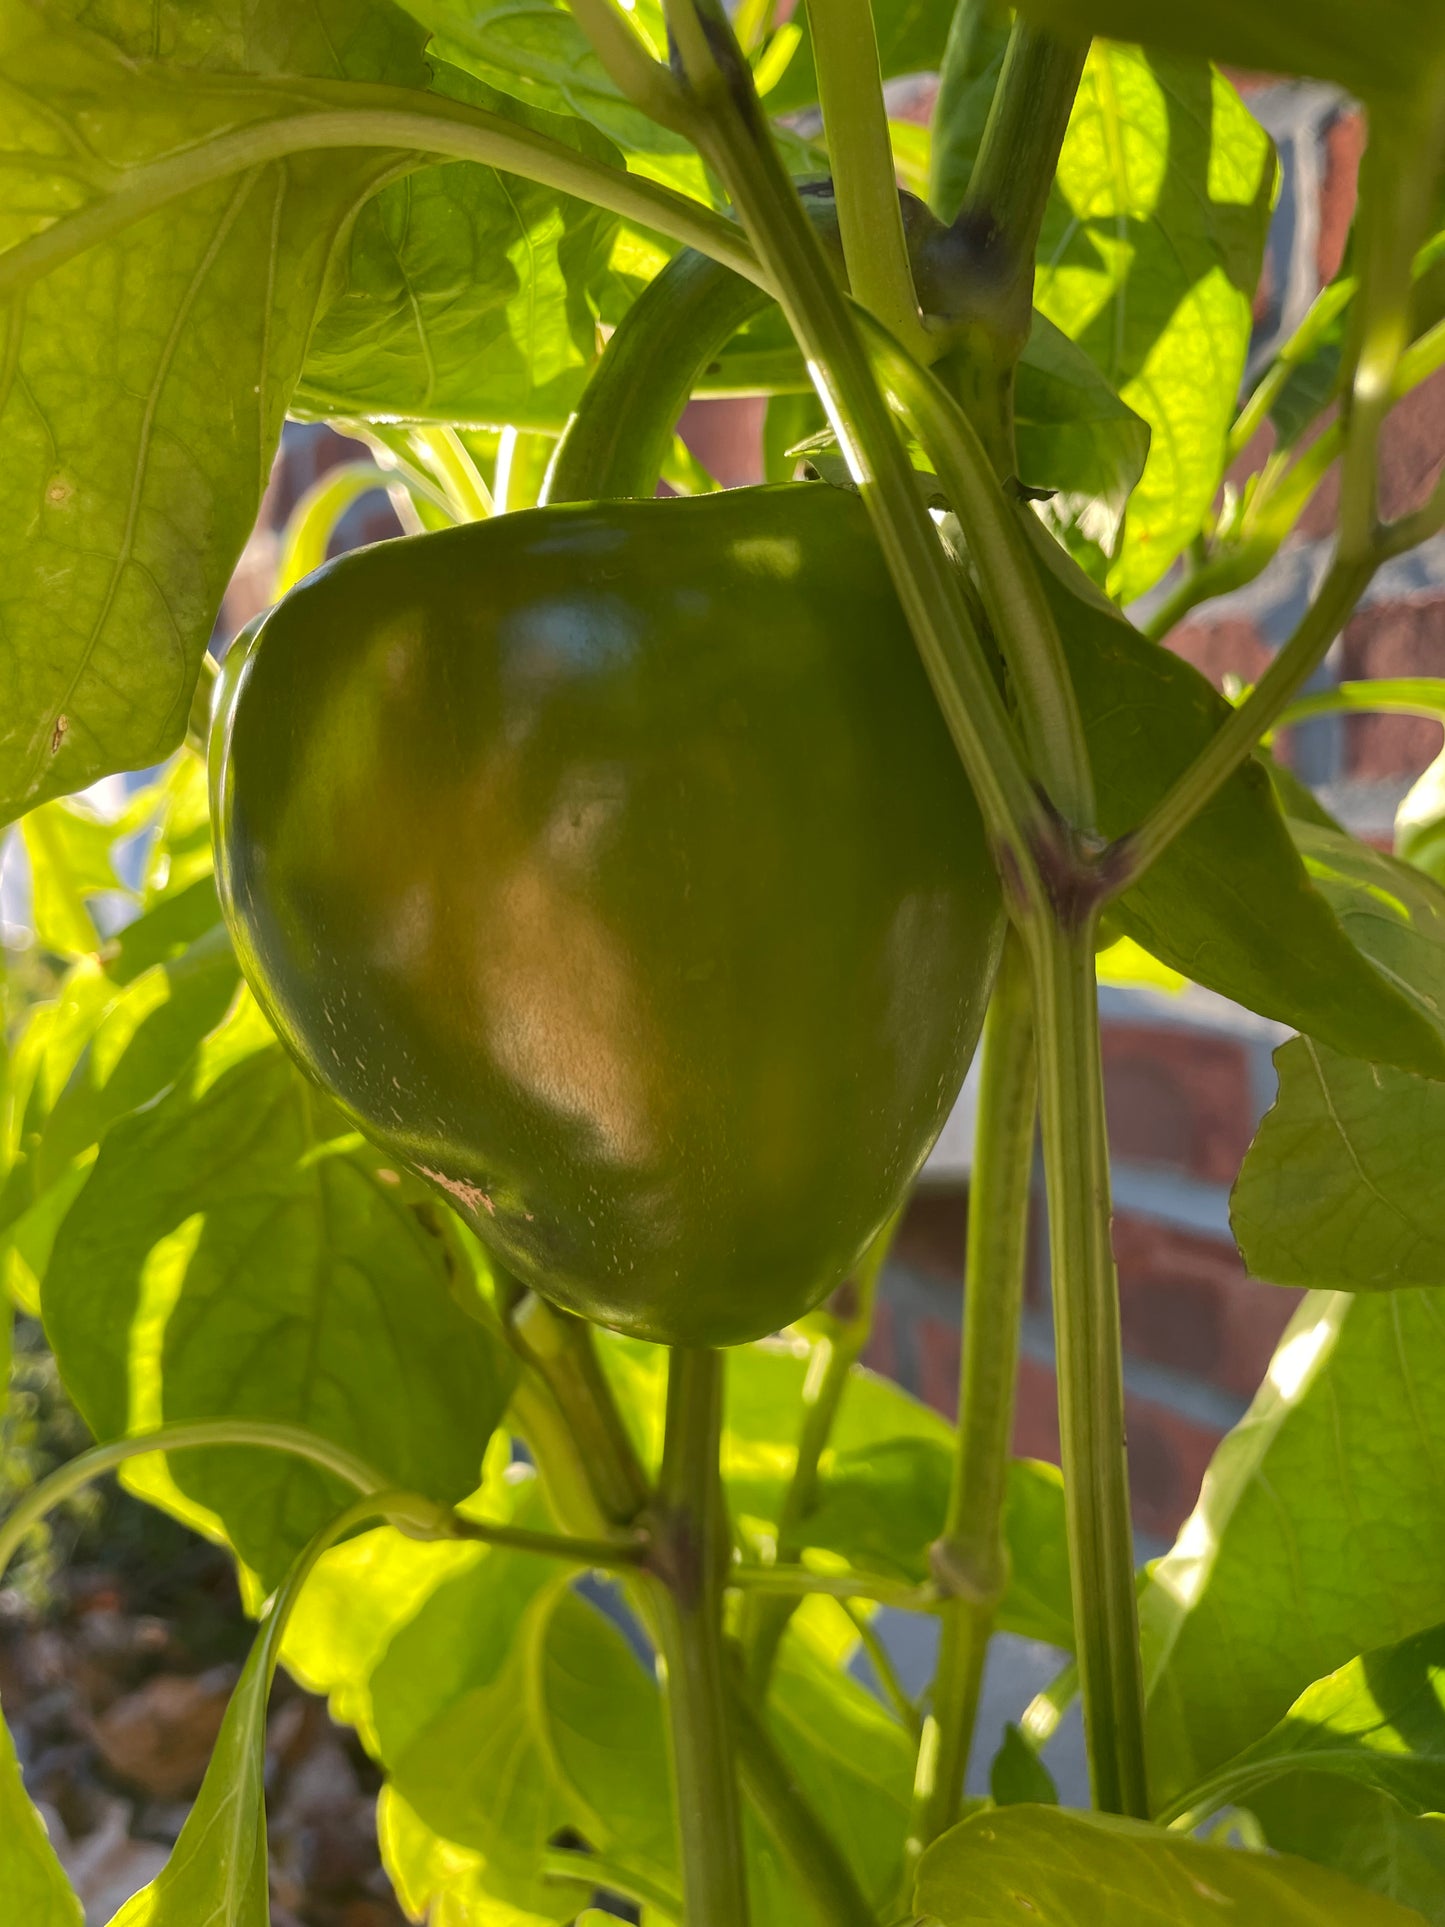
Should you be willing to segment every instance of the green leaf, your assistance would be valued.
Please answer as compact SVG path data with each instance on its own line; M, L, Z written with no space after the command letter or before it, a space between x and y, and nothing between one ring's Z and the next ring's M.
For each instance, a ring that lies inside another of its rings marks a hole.
M41 1817L25 1792L10 1732L0 1718L0 1890L13 1919L27 1927L83 1927L83 1910L56 1856Z
M1445 751L1425 769L1400 805L1395 820L1395 845L1398 854L1445 886Z
M7 639L0 688L0 818L113 771L154 764L181 741L199 665L224 588L252 524L337 239L367 196L395 167L395 156L376 150L292 156L199 188L46 271L0 269L0 435L7 452L0 488L0 628ZM132 172L295 103L294 91L238 72L425 81L415 29L381 0L316 0L260 20L254 4L153 8L147 0L121 0L107 10L107 34L67 22L61 9L5 0L0 10L0 70L6 79L8 193L0 204L0 248L17 246L70 215L114 208Z
M598 355L597 314L619 223L614 215L514 175L461 162L414 172L386 187L361 209L346 239L337 275L312 332L293 407L311 414L560 429L575 406ZM583 121L507 98L453 67L438 70L446 93L511 119L618 167L622 159L615 146ZM578 33L570 16L543 4L538 10Z
M1353 885L1336 892L1330 871L1303 863L1262 766L1252 760L1239 768L1139 883L1109 907L1111 924L1193 980L1354 1055L1436 1074L1445 1073L1445 1039L1426 1001L1399 982L1401 947L1421 942L1417 930L1395 931L1365 950L1369 929ZM1120 836L1137 825L1230 715L1228 704L1192 665L1143 638L1026 516L1078 694L1095 773L1100 826L1107 835ZM1310 826L1294 826L1301 839L1328 835Z
M1344 832L1309 822L1295 822L1290 826L1315 886L1330 904L1354 945L1420 1014L1427 1023L1445 1031L1445 890L1413 866L1365 845Z
M274 1660L265 1631L258 1637L230 1701L201 1789L163 1870L116 1913L110 1927L270 1927L269 1888L264 1778L267 1704Z
M679 134L658 125L622 97L598 59L580 24L560 0L401 0L406 9L435 36L430 51L440 59L534 108L578 117L626 153L638 170L709 202L716 199L695 148ZM654 52L666 60L667 34L660 0L638 0L629 10L629 22Z
M1128 502L1146 467L1151 426L1119 397L1088 355L1040 313L1035 310L1029 343L1015 374L1015 422L1020 474L1026 484L1053 489L1052 499L1038 505L1040 517L1093 579L1103 582L1118 549Z
M39 1285L59 1226L83 1184L94 1148L113 1122L152 1101L178 1077L205 1035L222 1019L238 987L239 973L226 933L218 928L188 951L119 988L90 960L71 971L60 1003L33 1014L19 1053L11 1097L21 1114L0 1206L0 1256L12 1295L29 1310L37 1309Z
M550 1919L497 1901L487 1890L485 1864L481 1857L430 1830L392 1785L383 1786L378 1801L378 1833L383 1862L398 1897L410 1918L427 1921L430 1927L549 1927Z
M1251 1797L1251 1807L1272 1847L1338 1870L1362 1886L1415 1909L1433 1927L1445 1927L1445 1815L1413 1815L1389 1796L1334 1777L1306 1773L1292 1775L1261 1790Z
M541 1872L542 1855L553 1834L583 1817L555 1780L534 1713L539 1661L553 1597L566 1581L554 1560L492 1549L473 1566L445 1580L396 1634L372 1677L370 1691L379 1753L393 1785L427 1827L477 1855L485 1866L486 1892L558 1922L576 1913L576 1896L546 1885ZM599 1619L599 1640L606 1644L609 1631ZM641 1689L652 1690L634 1661Z
M1154 45L1267 73L1308 75L1336 81L1351 91L1367 95L1411 92L1445 47L1445 21L1437 9L1414 0L1373 0L1365 7L1352 0L1271 0L1267 6L1252 0L1173 0L1165 7L1156 0L1022 0L1020 11L1035 21L1072 34L1096 34Z
M1272 145L1227 80L1201 63L1100 42L1092 48L1074 107L1040 240L1034 302L1045 316L1086 351L1124 403L1150 426L1149 456L1126 513L1122 547L1107 584L1116 599L1131 600L1156 582L1197 532L1213 501L1243 370L1275 179Z
M1276 1727L1175 1804L1202 1817L1226 1804L1251 1805L1256 1790L1292 1772L1338 1775L1389 1795L1413 1812L1445 1807L1445 1626L1439 1626L1401 1642L1356 1658L1305 1690Z
M67 1387L100 1439L180 1418L243 1416L297 1423L348 1447L403 1487L452 1503L477 1486L483 1450L508 1396L508 1371L497 1344L453 1290L448 1243L430 1227L435 1219L312 1091L246 999L163 1098L109 1130L88 1182L59 1230L43 1288L43 1314ZM234 1449L184 1455L168 1469L177 1491L218 1517L245 1564L272 1582L341 1501L334 1480L292 1459Z
M117 825L79 803L57 800L30 812L21 822L30 875L32 925L40 947L61 956L82 956L99 950L100 942L87 899L99 894L118 892L121 887L110 856L118 834Z
M990 1766L990 1790L996 1807L1030 1804L1058 1805L1058 1793L1051 1774L1016 1724L1009 1722L1004 1727L1002 1743Z
M914 1905L929 1923L953 1927L1027 1919L1044 1927L1214 1927L1225 1917L1237 1927L1322 1927L1328 1922L1350 1923L1350 1927L1420 1927L1418 1915L1305 1861L1209 1846L1133 1821L1048 1807L1019 1806L981 1814L956 1827L927 1851L920 1864Z
M1231 1224L1252 1273L1273 1283L1366 1292L1445 1284L1445 1192L1440 1183L1441 1142L1445 1142L1445 1084L1341 1055L1305 1038L1292 1039L1274 1054L1280 1089L1247 1154L1231 1198Z
M817 1499L800 1530L807 1545L841 1555L860 1568L922 1584L929 1576L928 1547L943 1531L954 1457L951 1444L924 1438L882 1440L832 1454L820 1479ZM1062 1476L1055 1466L1032 1460L1013 1460L1009 1468L1005 1520L1010 1559L1010 1583L997 1615L1001 1629L1071 1650L1073 1637Z
M1402 1291L1376 1296L1311 1293L1293 1319L1250 1411L1216 1451L1196 1507L1172 1550L1154 1566L1141 1597L1153 1796L1162 1809L1261 1738L1310 1684L1385 1640L1406 1639L1445 1620L1445 1536L1439 1531L1440 1466L1445 1463L1445 1408L1434 1389L1445 1380L1445 1292Z

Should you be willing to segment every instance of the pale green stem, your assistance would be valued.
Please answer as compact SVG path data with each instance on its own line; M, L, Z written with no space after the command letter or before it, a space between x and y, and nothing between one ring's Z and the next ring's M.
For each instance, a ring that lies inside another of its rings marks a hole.
M712 1350L674 1348L670 1354L663 1459L657 1490L657 1555L662 1583L657 1601L687 1927L748 1927L749 1909L740 1806L724 1667L722 1606L731 1543L720 1470L724 1377L723 1354Z
M811 1594L847 1599L862 1599L908 1611L931 1611L938 1605L941 1596L938 1588L931 1584L919 1586L857 1571L835 1572L801 1565L780 1563L768 1565L754 1564L734 1564L727 1570L726 1586L748 1594L800 1598Z
M670 70L656 59L611 0L569 0L570 10L583 29L605 71L623 96L631 100L655 123L685 134L689 132L689 117L686 99Z
M1071 926L1058 925L1030 933L1044 1161L1047 1174L1060 1427L1076 1639L1094 1803L1100 1810L1148 1818L1143 1690L1126 1457L1119 1299L1111 1244L1110 1181L1102 1086L1094 957L1097 917L1091 913Z
M906 246L870 0L808 0L808 13L845 264L852 294L910 353L928 352Z
M794 1468L779 1508L771 1565L793 1559L806 1542L806 1519L816 1502L820 1467L852 1373L871 1332L878 1279L902 1213L897 1214L884 1226L847 1286L856 1294L855 1310L815 1343L803 1389L803 1416ZM739 1634L750 1681L760 1697L764 1695L778 1648L793 1609L785 1596L764 1601L759 1597L745 1613Z
M909 1861L958 1821L993 1621L1009 1583L1009 1556L1004 1523L1018 1362L1037 1099L1037 1074L1028 962L1017 935L1010 934L985 1023L974 1164L970 1185L956 1454L944 1534L932 1550L934 1570L948 1595L941 1609L942 1632L931 1705L920 1745Z
M443 487L458 521L467 522L487 519L494 513L491 494L456 430L442 425L413 429L409 439L425 458Z
M1315 718L1335 714L1383 713L1407 715L1445 721L1445 678L1420 677L1343 682L1327 689L1296 697L1280 715L1278 728L1290 727Z
M301 496L286 523L272 593L276 600L325 561L329 543L338 523L356 501L371 491L389 492L392 479L372 462L345 463L327 471Z
M499 115L402 88L319 82L308 84L308 93L336 104L270 118L225 133L166 158L121 172L115 188L0 255L0 302L82 253L190 192L216 181L306 151L383 148L439 159L475 161L569 193L719 259L749 279L759 280L758 264L738 228L697 201L639 176L610 166Z
M545 1880L605 1888L647 1909L649 1922L654 1916L681 1927L683 1916L681 1897L641 1874L625 1863L589 1850L548 1847L543 1860L543 1876Z

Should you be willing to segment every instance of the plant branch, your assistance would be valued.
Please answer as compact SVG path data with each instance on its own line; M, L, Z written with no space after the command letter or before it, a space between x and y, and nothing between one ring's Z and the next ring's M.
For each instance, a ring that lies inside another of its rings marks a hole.
M1115 844L1107 857L1110 895L1126 889L1142 875L1248 757L1322 659L1376 569L1378 556L1375 551L1360 562L1337 559L1292 637L1278 653L1247 699L1235 709L1192 763L1138 827Z
M738 1691L730 1700L734 1738L743 1779L753 1798L758 1818L775 1848L795 1873L808 1898L817 1927L879 1927L878 1917L864 1896L834 1837L817 1817L807 1795L774 1743L749 1699Z
M625 1424L599 1362L591 1329L584 1321L555 1308L533 1293L526 1293L511 1313L506 1325L510 1335L547 1384L572 1431L602 1514L616 1524L631 1524L647 1505L650 1495L648 1482Z
M853 296L911 353L928 352L906 244L870 0L808 0L808 13L845 264Z
M386 1490L387 1480L363 1461L319 1435L289 1425L242 1419L220 1419L169 1424L150 1432L94 1446L51 1474L22 1499L0 1527L0 1573L4 1570L30 1530L67 1497L131 1459L156 1453L205 1447L252 1445L290 1454L309 1461L365 1494ZM436 1515L444 1537L447 1508L436 1506Z
M1094 1802L1103 1811L1148 1818L1143 1691L1126 1457L1119 1302L1110 1237L1110 1180L1102 1088L1094 950L1097 914L1036 934L1032 952L1043 1148L1047 1178L1060 1423L1076 1638Z
M429 160L473 160L569 193L717 258L750 280L761 276L752 252L734 225L690 197L594 159L500 115L408 89L343 82L307 84L330 103L236 127L179 153L124 171L114 189L0 255L0 301L6 300L88 249L199 187L301 152L352 148L383 148L415 153Z
M580 1884L589 1889L603 1887L628 1899L647 1909L649 1920L654 1914L671 1923L683 1923L682 1898L642 1875L629 1865L589 1850L549 1847L543 1858L543 1879L550 1881Z
M698 111L696 140L728 188L804 353L869 514L933 687L1019 901L1042 910L1047 899L1035 852L1054 839L1054 822L1034 790L958 581L917 493L911 465L875 382L848 307L774 146L746 66L718 0L703 0L705 18L690 0L673 0L668 14Z
M852 1294L852 1306L814 1346L803 1391L804 1410L793 1471L780 1504L771 1564L795 1559L806 1542L806 1521L816 1502L819 1471L849 1380L871 1332L877 1283L901 1214L893 1215L841 1291ZM761 1697L765 1693L777 1649L793 1609L786 1596L757 1601L745 1613L739 1637L750 1682Z
M999 79L961 209L954 224L978 249L974 265L989 283L988 308L1002 364L1012 369L1030 334L1035 252L1088 49L1088 40L1067 39L1018 17L1014 21Z
M907 357L877 329L866 328L866 346L890 401L932 457L941 485L965 533L984 605L1011 673L1025 741L1056 809L1073 828L1087 832L1095 821L1093 783L1083 723L1058 630L1015 508L998 484L983 444L969 419L935 375Z
M622 94L636 104L655 123L686 135L691 128L686 98L671 71L653 56L611 0L569 0L570 10L581 27L605 71Z
M938 1605L941 1596L938 1588L930 1583L919 1586L853 1570L842 1572L820 1570L800 1564L781 1563L773 1564L734 1564L727 1570L726 1586L753 1595L776 1595L797 1600L810 1594L845 1599L861 1599L907 1611L931 1611Z
M688 1927L747 1927L749 1911L739 1798L724 1668L722 1609L730 1542L720 1468L724 1378L723 1355L716 1351L675 1348L670 1353L663 1458L656 1496L654 1570L661 1581L657 1604Z
M1330 688L1298 696L1280 713L1279 728L1291 727L1311 719L1334 714L1389 713L1445 721L1445 678L1417 677L1342 682Z
M851 1602L842 1601L842 1608L854 1627L883 1692L899 1720L912 1735L916 1744L921 1736L922 1721L918 1706L906 1692L892 1660L866 1614Z
M911 1860L959 1819L989 1640L1010 1574L1004 1521L1017 1371L1037 1099L1037 1072L1027 960L1017 935L1010 933L984 1027L975 1160L970 1189L956 1453L944 1534L932 1549L932 1566L947 1594L931 1707L920 1746L909 1854Z

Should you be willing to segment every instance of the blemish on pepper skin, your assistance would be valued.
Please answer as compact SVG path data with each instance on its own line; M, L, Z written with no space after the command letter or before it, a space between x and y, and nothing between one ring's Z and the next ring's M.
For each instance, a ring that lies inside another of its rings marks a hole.
M50 741L50 752L52 756L57 754L62 746L69 729L69 717L61 712L56 718Z
M440 1186L475 1214L479 1207L495 1218L496 1208L490 1196L480 1187L464 1180L450 1177L429 1167L418 1166L420 1173Z

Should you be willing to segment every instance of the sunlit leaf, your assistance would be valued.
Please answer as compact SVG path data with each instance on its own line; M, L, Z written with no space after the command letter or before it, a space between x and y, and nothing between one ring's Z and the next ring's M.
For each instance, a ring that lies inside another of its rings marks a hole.
M1249 1806L1256 1791L1293 1772L1338 1776L1387 1794L1415 1813L1445 1808L1445 1627L1437 1627L1399 1643L1362 1655L1305 1690L1276 1727L1183 1798L1201 1814L1226 1803Z
M997 1923L1028 1919L1056 1927L1096 1927L1215 1927L1224 1918L1241 1927L1321 1927L1324 1922L1349 1922L1351 1927L1420 1927L1416 1914L1305 1861L1208 1845L1134 1821L1043 1806L1013 1806L970 1818L929 1848L920 1865L915 1904L931 1927L997 1927Z
M172 1419L245 1415L303 1425L347 1447L401 1485L447 1502L464 1498L478 1483L483 1451L507 1397L507 1369L491 1336L462 1300L446 1241L428 1226L430 1215L307 1085L248 1002L206 1041L187 1072L157 1103L111 1127L84 1189L59 1230L43 1290L43 1315L68 1388L98 1436L107 1438ZM271 1584L341 1501L333 1479L288 1456L233 1449L187 1454L168 1468L179 1489L222 1518L242 1560Z
M26 1927L83 1927L83 1910L51 1846L43 1821L24 1789L11 1735L0 1718L0 1893L15 1922Z
M1272 145L1227 80L1198 62L1100 42L1092 48L1076 102L1040 240L1034 302L1044 315L1087 351L1119 396L1150 427L1151 441L1143 475L1129 502L1121 552L1109 575L1109 592L1125 602L1154 584L1196 533L1214 498L1251 332L1251 305L1258 280L1275 176Z
M1151 1778L1156 1805L1165 1806L1262 1738L1308 1687L1391 1634L1405 1639L1445 1620L1445 1535L1440 1534L1440 1466L1445 1463L1445 1408L1434 1389L1445 1380L1445 1292L1401 1291L1385 1295L1312 1294L1295 1314L1250 1411L1216 1451L1197 1506L1170 1552L1154 1567L1140 1600L1148 1687Z

